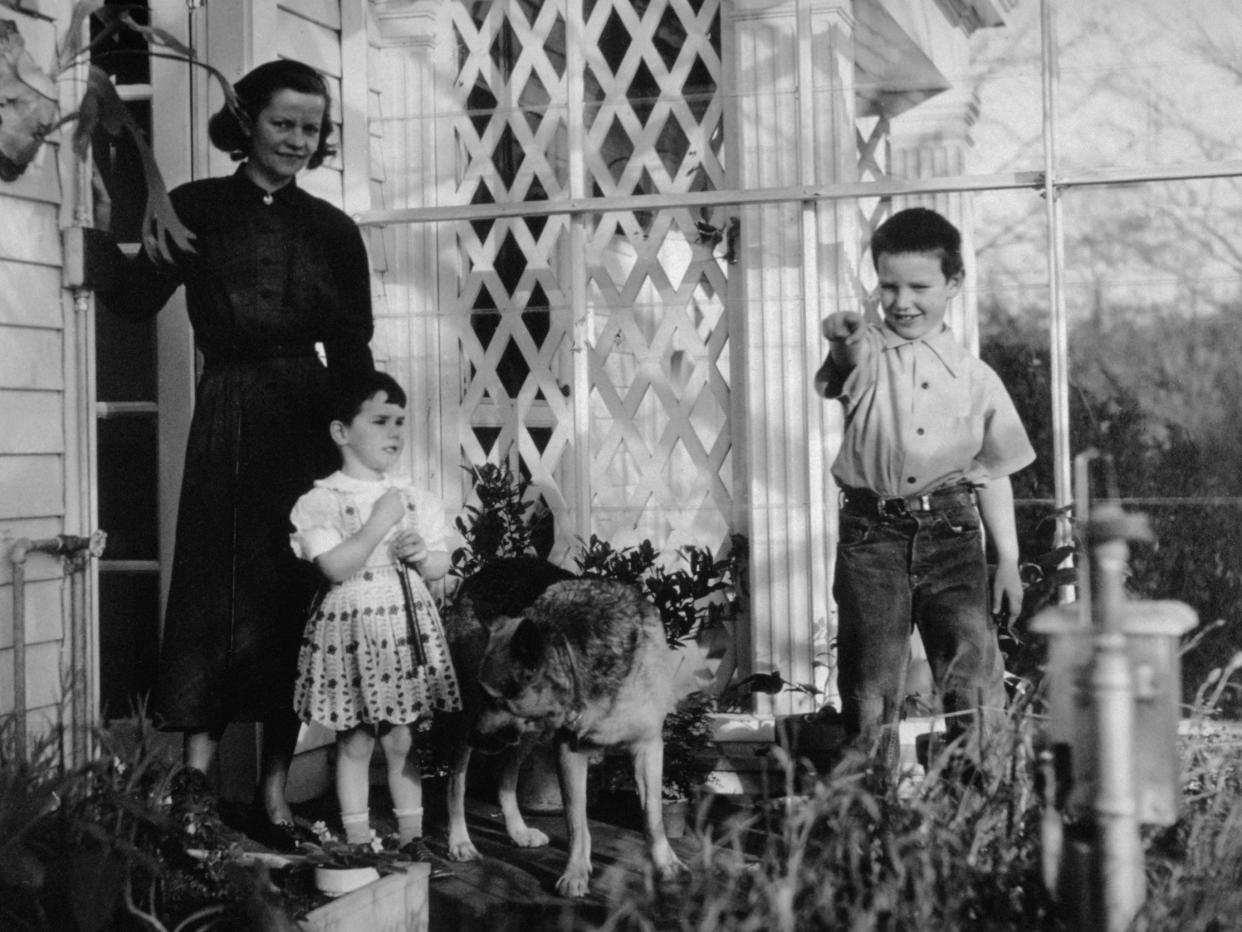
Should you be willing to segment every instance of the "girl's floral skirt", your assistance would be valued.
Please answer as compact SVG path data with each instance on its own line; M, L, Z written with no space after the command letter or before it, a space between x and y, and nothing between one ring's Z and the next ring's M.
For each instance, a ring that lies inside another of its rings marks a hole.
M408 609L397 566L368 567L330 589L306 624L298 661L298 677L294 693L294 709L303 721L318 723L337 731L365 723L409 724L439 712L458 711L461 707L460 692L441 623L432 598L416 573L408 572L412 613ZM415 636L423 649L415 650Z

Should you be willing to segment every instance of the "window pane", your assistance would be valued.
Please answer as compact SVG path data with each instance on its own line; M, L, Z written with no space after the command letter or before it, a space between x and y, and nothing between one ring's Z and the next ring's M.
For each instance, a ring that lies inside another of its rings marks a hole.
M98 401L156 401L155 356L155 329L154 320L135 322L126 320L109 311L103 303L99 301L96 334L96 380Z
M1242 110L1236 106L1238 49L1242 39L1242 19L1233 0L1186 0L1175 5L1159 0L1131 0L1125 3L1057 3L1059 44L1058 149L1063 172L1123 166L1135 167L1236 158L1237 140L1242 133Z
M127 416L100 420L98 426L99 524L108 534L107 558L113 560L158 559L158 534L156 501L157 475L156 423L153 416Z
M115 621L100 627L100 697L102 712L105 718L126 718L137 699L145 697L155 685L158 655L159 581L157 574L144 574L105 572L100 575L99 591L101 616Z
M150 61L146 54L148 47L143 37L132 29L120 25L92 54L92 63L100 67L119 84L150 84ZM144 26L149 24L148 3L128 0L107 0L104 6L111 9L103 11L109 17L117 15L123 10L128 12L137 24ZM102 33L105 27L103 19L97 15L90 19L91 41L95 41Z

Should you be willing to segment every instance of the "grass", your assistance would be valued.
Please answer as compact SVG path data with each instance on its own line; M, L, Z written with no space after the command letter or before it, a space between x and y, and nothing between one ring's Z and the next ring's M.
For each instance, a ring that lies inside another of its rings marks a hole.
M1065 906L1044 888L1041 826L1046 814L1029 752L1037 721L1016 719L1007 752L993 756L1007 764L978 784L968 785L940 763L917 786L891 787L868 775L842 770L801 781L800 793L777 799L723 830L701 820L702 852L688 875L676 886L662 888L648 879L615 898L603 929L742 932L986 930L990 932L1039 932L1078 928ZM1183 807L1175 825L1144 829L1148 898L1132 927L1135 932L1218 932L1237 927L1242 905L1242 730L1208 725L1182 741Z

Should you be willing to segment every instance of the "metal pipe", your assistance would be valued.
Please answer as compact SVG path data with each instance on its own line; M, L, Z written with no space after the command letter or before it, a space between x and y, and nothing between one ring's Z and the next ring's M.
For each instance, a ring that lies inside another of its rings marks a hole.
M96 556L101 555L105 536L100 531L88 538L63 534L55 537L35 539L21 538L14 541L9 553L9 559L12 566L14 653L14 697L13 712L16 723L15 738L15 750L19 760L25 760L27 740L26 644L25 564L30 553L58 554L71 558L85 551ZM72 621L71 636L76 641L71 647L73 662L77 664L80 647L76 642L80 634L78 621L75 617ZM75 669L75 675L86 673ZM75 682L75 693L81 687Z
M1050 386L1052 415L1054 487L1055 506L1058 512L1055 545L1064 546L1072 541L1072 525L1063 510L1072 500L1070 455L1068 383L1068 332L1063 281L1064 236L1059 188L1056 183L1057 171L1057 133L1056 104L1059 86L1058 75L1055 12L1054 0L1041 0L1041 38L1042 132L1044 161L1043 188L1047 229L1047 262L1049 297Z
M1123 539L1116 538L1100 542L1093 550L1098 582L1096 604L1098 608L1091 684L1096 721L1098 774L1093 810L1098 839L1096 856L1100 871L1103 932L1122 932L1129 927L1145 899L1144 855L1139 831L1133 773L1134 700L1133 685L1118 601L1129 547Z
M1242 176L1242 160L1236 159L1137 169L1084 170L1058 176L1035 170L993 174L810 184L765 188L725 189L592 198L572 197L560 200L368 210L351 215L360 226L462 221L575 214L753 205L787 202L893 197L897 196L1013 190L1061 190L1069 188Z

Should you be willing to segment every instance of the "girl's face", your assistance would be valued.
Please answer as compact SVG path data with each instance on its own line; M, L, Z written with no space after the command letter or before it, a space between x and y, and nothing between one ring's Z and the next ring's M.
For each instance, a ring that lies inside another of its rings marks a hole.
M245 170L252 181L270 192L291 181L318 149L326 105L324 97L283 88L275 93L268 104L251 123L242 122L251 142Z
M331 422L331 436L342 452L342 472L354 478L365 479L379 479L395 465L404 445L405 416L403 408L388 401L387 392L380 391L364 402L360 410L348 424L338 420Z

